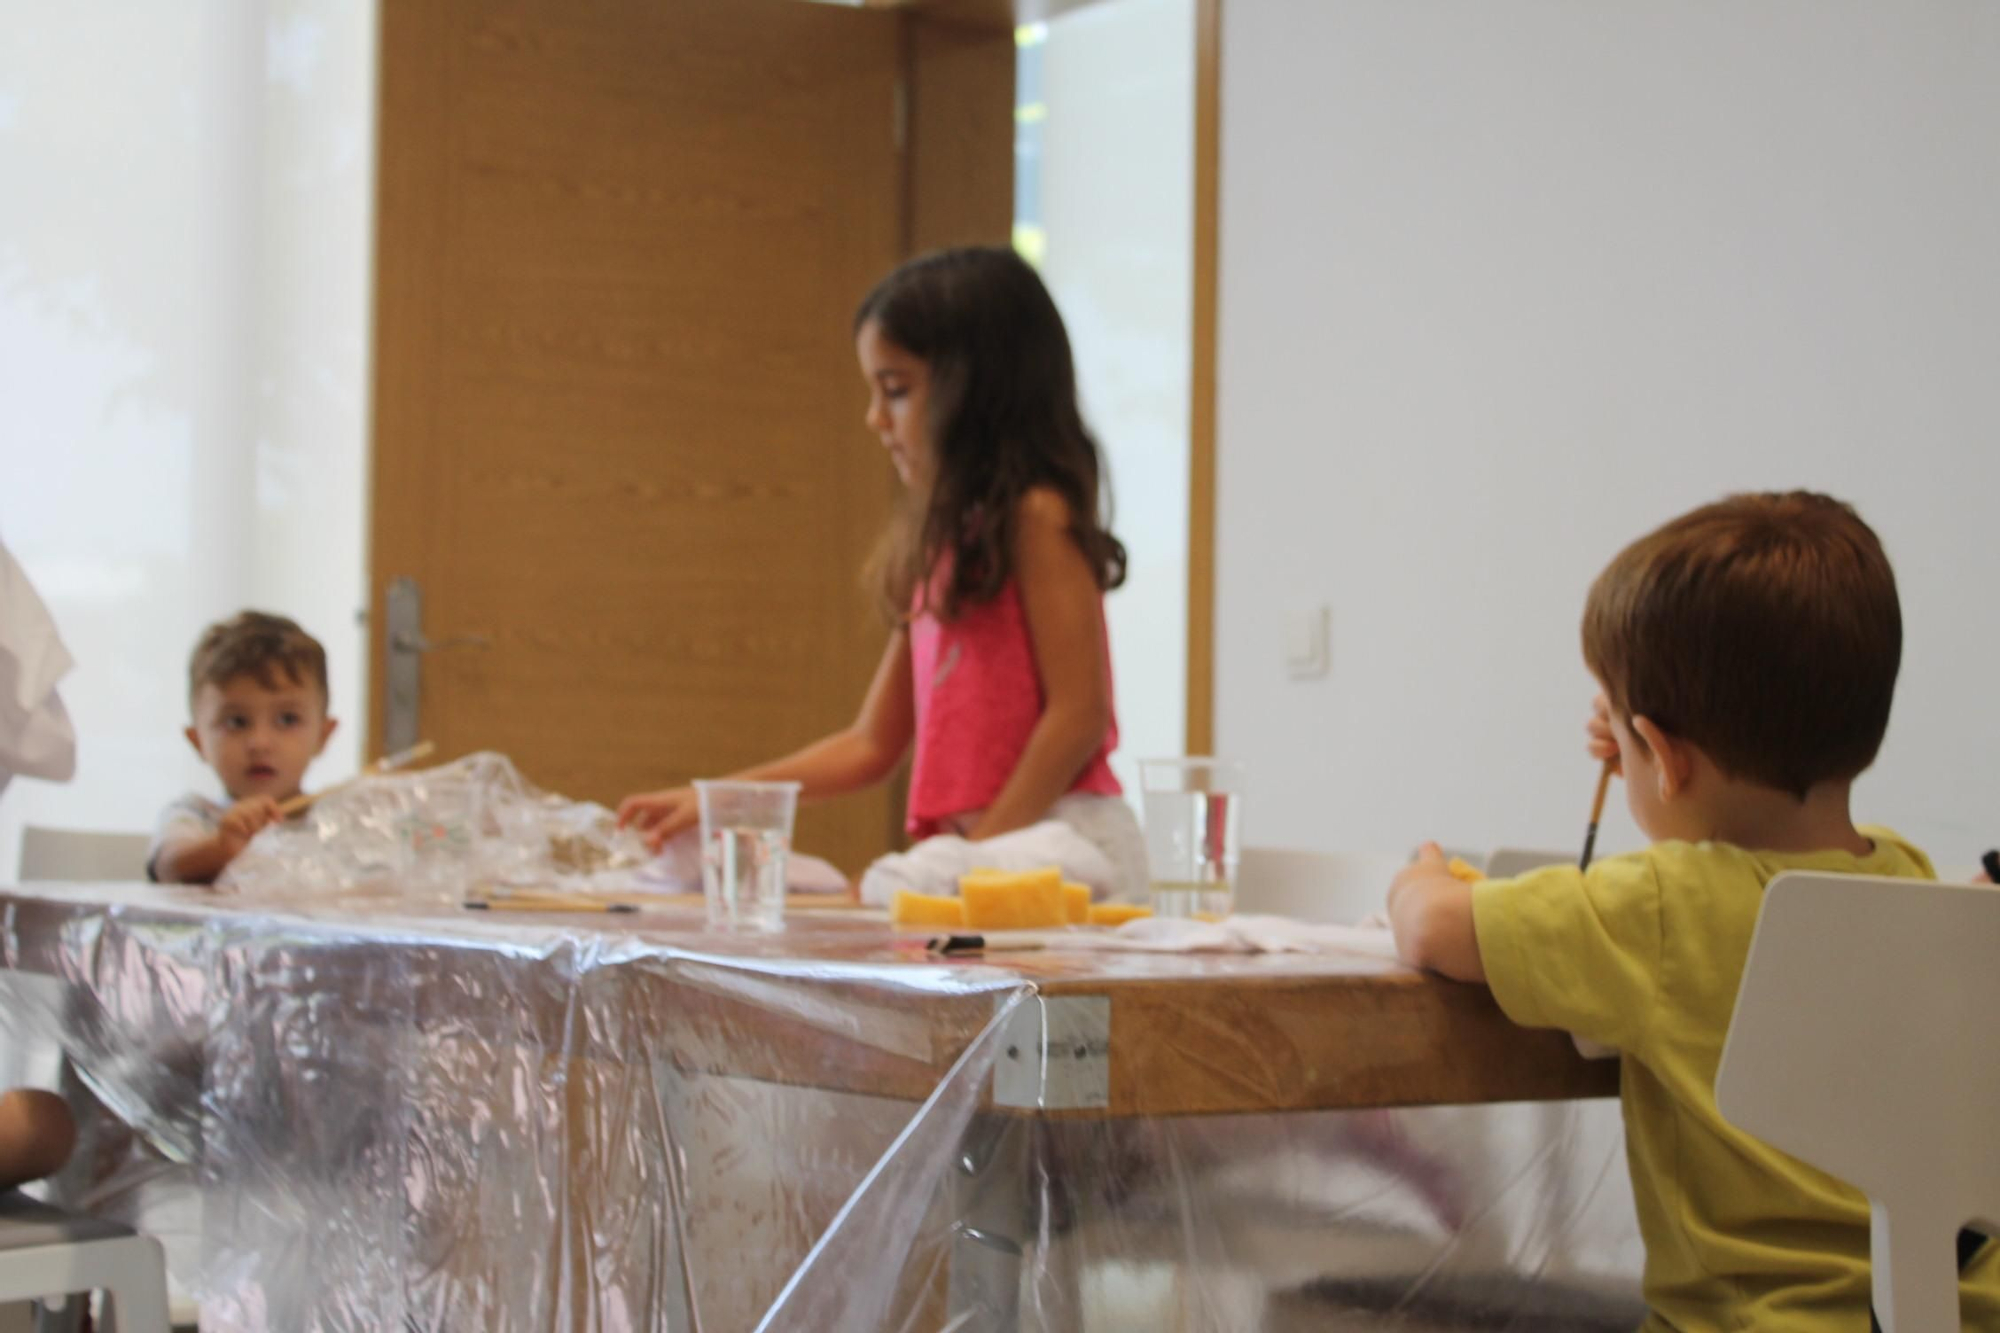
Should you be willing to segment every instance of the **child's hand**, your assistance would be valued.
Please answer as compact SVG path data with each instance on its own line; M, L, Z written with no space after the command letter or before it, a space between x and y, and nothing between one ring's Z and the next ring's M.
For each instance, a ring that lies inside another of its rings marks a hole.
M679 787L655 792L630 796L621 801L617 814L617 827L635 827L651 851L658 853L668 840L696 825L700 819L698 799L693 787Z
M1437 842L1426 842L1417 849L1412 858L1393 878L1387 896L1387 910L1393 924L1399 903L1422 891L1412 887L1427 882L1441 879L1452 882L1459 882L1450 868L1450 864Z
M1607 697L1601 692L1593 700L1592 713L1586 725L1588 737L1587 749L1592 758L1601 762L1610 761L1614 773L1623 773L1619 761L1619 750L1610 722L1610 708Z
M1417 849L1411 861L1395 876L1390 889L1390 902L1393 907L1399 891L1408 884L1442 877L1447 879L1458 880L1440 846L1435 842L1426 842Z
M263 828L283 820L277 801L269 796L253 796L237 802L221 818L217 831L218 844L226 860L233 860Z
M1485 974L1477 942L1473 914L1473 888L1454 875L1447 858L1436 843L1427 843L1419 848L1413 861L1396 876L1389 893L1389 916L1398 956L1407 963L1462 981L1485 981Z

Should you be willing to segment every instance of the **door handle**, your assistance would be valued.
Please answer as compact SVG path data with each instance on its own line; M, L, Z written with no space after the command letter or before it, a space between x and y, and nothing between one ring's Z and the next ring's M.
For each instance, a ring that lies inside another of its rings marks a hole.
M464 634L452 636L438 641L429 640L420 630L400 630L391 635L391 649L396 652L421 654L439 651L464 648L485 648L493 646L490 636L479 634Z
M385 695L383 753L399 753L418 743L421 733L422 662L425 655L437 651L490 648L493 640L485 634L458 634L432 641L423 631L423 597L416 580L400 576L390 580L385 595Z

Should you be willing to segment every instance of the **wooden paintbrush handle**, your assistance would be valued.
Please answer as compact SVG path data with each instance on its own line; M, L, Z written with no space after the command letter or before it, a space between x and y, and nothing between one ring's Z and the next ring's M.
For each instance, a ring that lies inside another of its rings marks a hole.
M1587 870L1593 860L1595 843L1614 770L1615 760L1607 758L1601 771L1592 805L1591 812L1579 865L1580 869Z
M436 748L433 742L423 741L399 753L383 757L366 766L355 776L333 784L314 793L301 793L280 804L278 808L281 815L287 818L309 807L317 800L351 786L364 778L400 770L417 761L429 756Z

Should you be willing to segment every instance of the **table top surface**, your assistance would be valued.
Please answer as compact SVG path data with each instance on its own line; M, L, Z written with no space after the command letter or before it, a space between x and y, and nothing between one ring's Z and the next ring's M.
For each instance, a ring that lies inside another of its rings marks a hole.
M114 917L130 926L215 924L254 930L260 925L382 953L417 945L525 956L586 939L603 961L672 957L699 985L662 978L676 1003L724 1033L756 1032L756 1042L705 1042L748 1076L923 1099L989 1021L996 1005L1031 991L1037 998L1100 997L1109 1000L1109 1103L1090 1114L1128 1116L1233 1113L1592 1097L1616 1094L1618 1062L1583 1060L1563 1033L1523 1029L1506 1020L1485 988L1452 982L1364 953L1147 953L1064 947L1061 934L1045 934L1043 949L941 959L926 948L931 932L896 931L882 913L827 899L793 898L782 933L725 935L706 931L698 895L647 897L641 913L467 911L457 902L370 897L252 901L195 888L141 884L33 884L0 888L9 967L53 971L65 923Z

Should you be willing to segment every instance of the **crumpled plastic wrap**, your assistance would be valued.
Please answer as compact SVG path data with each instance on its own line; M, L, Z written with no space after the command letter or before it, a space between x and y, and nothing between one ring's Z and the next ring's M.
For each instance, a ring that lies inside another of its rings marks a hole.
M96 1110L199 1204L166 1237L175 1276L201 1296L204 1330L651 1330L800 1333L958 1330L1629 1330L1639 1323L1637 1238L1615 1101L1140 1119L1024 1115L997 1110L991 1092L1021 1015L1045 1003L1033 972L902 956L880 930L837 913L795 915L781 938L704 935L698 914L652 913L597 931L568 920L496 919L409 900L213 897L161 887L44 885L0 892L0 1057L64 1047ZM1147 961L1159 973L1251 966L1237 960Z
M300 819L264 829L225 871L217 888L266 901L346 892L455 900L475 884L622 887L633 882L651 858L636 832L615 829L613 812L595 803L573 801L537 790L503 754L482 751L433 768L372 776L322 796Z

